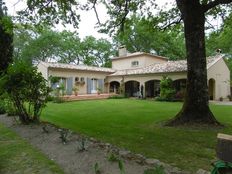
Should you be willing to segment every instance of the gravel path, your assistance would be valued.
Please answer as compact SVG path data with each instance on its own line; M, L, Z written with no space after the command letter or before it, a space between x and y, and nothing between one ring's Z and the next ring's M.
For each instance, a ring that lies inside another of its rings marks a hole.
M0 121L5 125L10 128L14 131L19 135L28 141L34 146L39 149L51 159L61 166L66 174L95 174L94 166L97 163L102 174L121 174L118 166L118 162L110 162L108 159L110 153L111 155L113 150L117 151L121 159L123 159L123 162L126 174L143 174L145 169L154 168L152 166L163 165L167 174L186 174L190 172L182 172L177 168L163 163L158 160L152 159L146 159L141 155L137 154L138 159L144 158L145 163L141 164L141 160L134 158L136 156L130 155L130 151L122 150L118 150L109 144L100 142L92 138L86 140L86 144L87 150L82 152L79 151L79 146L82 141L83 137L77 134L72 133L69 138L69 141L65 144L62 143L60 137L59 129L53 126L49 125L45 126L48 133L43 132L42 125L25 125L17 124L14 117L8 117L5 115L0 115ZM121 158L124 154L127 158Z

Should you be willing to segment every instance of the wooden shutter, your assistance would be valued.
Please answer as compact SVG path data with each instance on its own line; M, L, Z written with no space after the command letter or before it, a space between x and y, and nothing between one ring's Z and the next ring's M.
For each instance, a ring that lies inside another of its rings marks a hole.
M87 94L91 94L92 82L90 78L87 78Z
M68 79L67 77L67 95L72 95L73 81L73 77L69 77Z

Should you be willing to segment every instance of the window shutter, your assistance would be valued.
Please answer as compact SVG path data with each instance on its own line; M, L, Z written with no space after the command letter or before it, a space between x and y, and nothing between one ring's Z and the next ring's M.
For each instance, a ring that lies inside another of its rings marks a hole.
M91 87L92 83L90 82L92 82L90 78L87 78L87 94L91 94Z
M70 95L72 94L73 82L73 77L69 77L71 78L67 78L67 94Z

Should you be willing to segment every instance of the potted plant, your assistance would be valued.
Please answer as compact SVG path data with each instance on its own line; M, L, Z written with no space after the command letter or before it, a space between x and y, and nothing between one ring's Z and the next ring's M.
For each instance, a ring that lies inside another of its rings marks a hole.
M223 101L223 97L221 97L220 96L219 101Z
M99 96L102 92L102 89L101 88L97 88L97 92Z
M78 94L79 88L77 87L79 86L74 86L73 89L72 89L76 97Z

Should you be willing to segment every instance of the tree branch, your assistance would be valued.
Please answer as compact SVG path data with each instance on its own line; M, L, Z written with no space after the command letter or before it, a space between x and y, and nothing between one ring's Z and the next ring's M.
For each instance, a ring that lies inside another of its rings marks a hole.
M217 5L224 4L228 4L232 2L232 0L216 0L212 1L207 4L203 4L202 3L203 11L206 12L211 9L217 6Z
M165 30L170 27L174 25L180 24L182 20L181 16L180 18L175 20L171 22L170 21L165 24L159 28L161 28L161 30Z
M94 0L93 3L93 7L91 8L93 8L98 22L96 22L100 25L101 24L98 14L96 7L96 4L97 0Z

